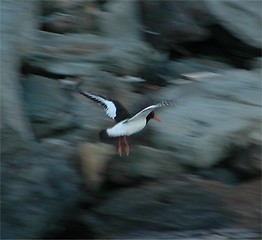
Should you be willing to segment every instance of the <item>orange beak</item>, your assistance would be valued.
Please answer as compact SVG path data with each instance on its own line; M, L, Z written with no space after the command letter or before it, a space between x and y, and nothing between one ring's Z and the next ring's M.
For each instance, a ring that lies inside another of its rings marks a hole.
M161 122L160 118L158 118L155 114L153 118L155 121Z

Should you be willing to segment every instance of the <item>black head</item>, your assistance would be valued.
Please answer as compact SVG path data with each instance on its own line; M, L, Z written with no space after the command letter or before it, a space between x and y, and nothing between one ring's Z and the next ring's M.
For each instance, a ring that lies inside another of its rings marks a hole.
M146 118L147 124L149 120L153 119L159 122L161 121L155 114L153 111L149 113Z
M146 121L148 124L149 120L150 120L155 117L153 116L155 115L153 111L149 113L146 118Z

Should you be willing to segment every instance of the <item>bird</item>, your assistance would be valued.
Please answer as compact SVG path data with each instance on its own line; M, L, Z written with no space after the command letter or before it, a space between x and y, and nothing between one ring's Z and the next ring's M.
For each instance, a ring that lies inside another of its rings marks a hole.
M159 103L148 106L143 109L134 115L132 116L120 102L116 100L109 98L104 97L100 95L96 95L85 91L79 91L80 94L92 100L97 103L104 108L107 116L112 119L116 122L114 126L100 131L99 136L101 140L116 138L118 139L118 153L121 158L122 156L122 149L121 138L125 144L125 152L128 157L130 149L129 145L127 141L127 137L140 131L145 128L145 127L150 120L153 119L161 123L161 120L155 115L154 110L158 109L158 108L170 106L175 104L174 100L163 101Z

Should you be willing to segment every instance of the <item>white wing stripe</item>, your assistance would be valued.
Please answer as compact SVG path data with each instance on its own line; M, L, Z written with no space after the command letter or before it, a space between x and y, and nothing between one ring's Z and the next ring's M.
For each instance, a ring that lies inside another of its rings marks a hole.
M106 113L109 117L114 119L116 116L116 108L114 104L115 103L113 103L110 101L106 100L104 101L107 107L106 109Z
M111 101L105 99L99 96L94 95L86 92L83 92L84 94L88 96L92 99L97 101L99 104L103 106L105 110L107 115L111 118L114 119L116 116L116 112L117 110L115 104Z
M133 120L138 117L146 117L143 115L148 114L155 109L158 108L166 106L170 106L175 104L175 102L171 100L170 101L166 101L153 105L147 107L136 114L131 118L127 120L129 121Z
M115 105L115 103L100 96L94 95L87 92L79 92L83 95L90 98L99 104L103 106L106 112L106 113L110 118L115 119L117 114L117 109ZM132 117L126 120L125 123L126 123L133 120L137 118L143 118L147 116L150 112L154 111L154 109L167 106L173 105L177 104L172 100L167 100L169 101L164 101L160 103L153 105L147 107L142 110L136 114Z

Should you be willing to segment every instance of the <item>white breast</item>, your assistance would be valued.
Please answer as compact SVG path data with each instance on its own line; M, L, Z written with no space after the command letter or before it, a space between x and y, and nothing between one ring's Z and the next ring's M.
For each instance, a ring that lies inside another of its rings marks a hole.
M142 118L143 119L137 119L134 121L130 121L126 122L125 120L118 123L114 126L111 128L107 129L107 132L110 137L127 136L131 135L142 130L146 125L146 119Z

